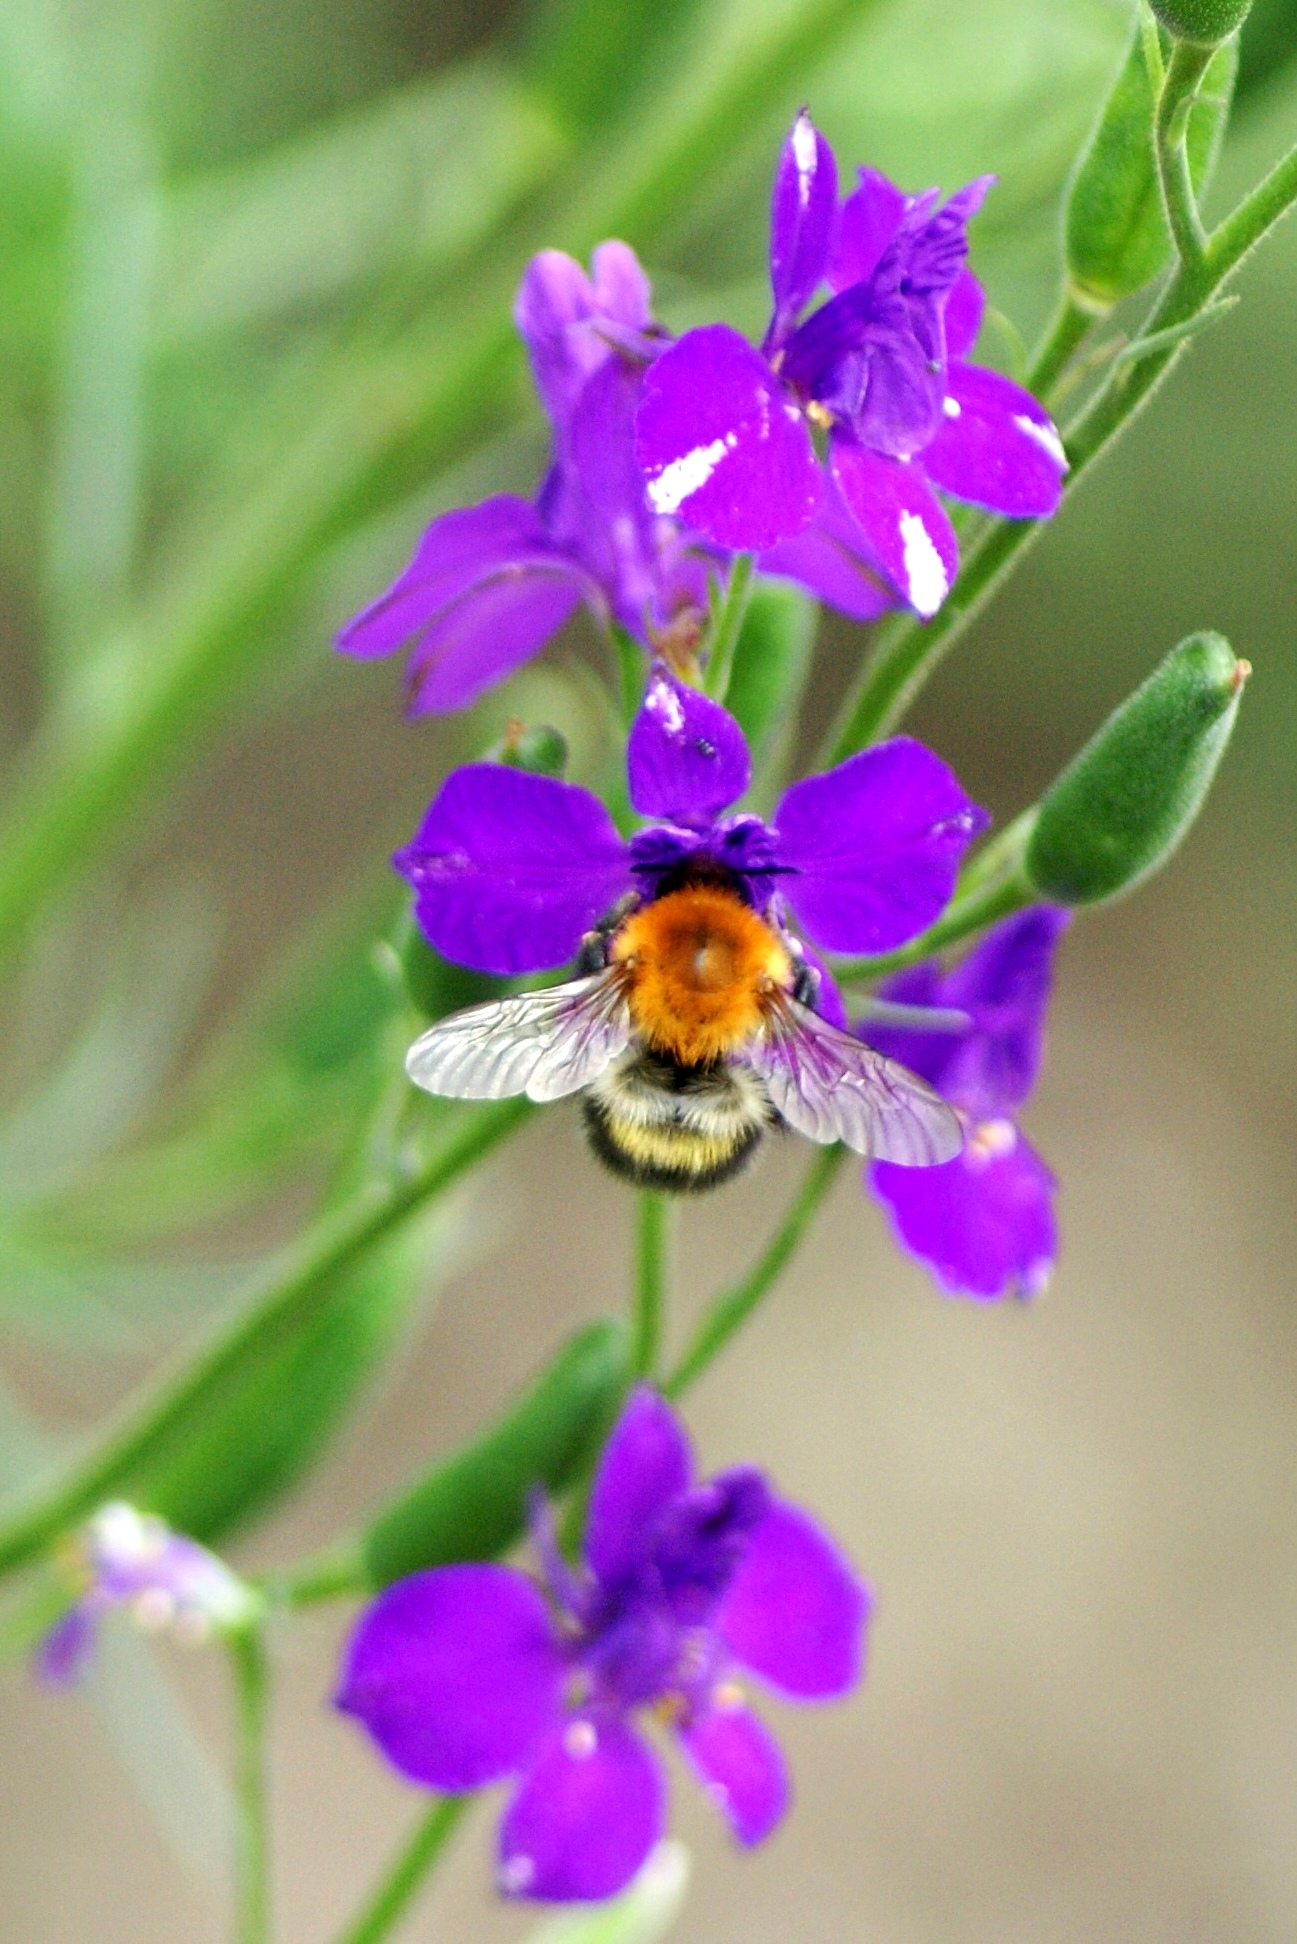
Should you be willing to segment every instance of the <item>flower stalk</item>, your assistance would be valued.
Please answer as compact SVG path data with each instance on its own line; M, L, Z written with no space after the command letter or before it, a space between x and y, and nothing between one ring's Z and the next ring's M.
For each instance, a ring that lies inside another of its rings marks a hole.
M630 1378L653 1381L659 1365L665 1329L672 1232L674 1227L674 1197L660 1191L642 1190L638 1202L634 1271L634 1302L630 1364Z
M673 1400L683 1394L709 1366L752 1315L791 1260L830 1189L849 1150L837 1144L818 1151L810 1163L800 1189L777 1231L748 1275L719 1295L708 1308L684 1352L663 1385L664 1393Z
M267 1786L265 1752L269 1690L269 1668L263 1626L257 1621L231 1634L228 1644L236 1695L237 1744L236 1763L237 1846L236 1857L236 1944L270 1944L272 1929Z
M411 1837L367 1903L351 1924L338 1936L337 1944L379 1944L405 1915L474 1800L471 1794L441 1796L435 1799L416 1826Z

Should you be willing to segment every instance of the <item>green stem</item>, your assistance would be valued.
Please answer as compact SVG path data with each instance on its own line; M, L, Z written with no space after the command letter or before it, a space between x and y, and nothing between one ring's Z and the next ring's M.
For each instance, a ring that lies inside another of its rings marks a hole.
M755 559L752 554L738 553L732 561L725 593L715 617L709 649L705 685L707 694L722 703L728 691L735 652L746 608Z
M814 1155L801 1188L774 1237L747 1276L717 1297L706 1311L686 1349L662 1387L669 1398L677 1398L705 1370L762 1301L791 1258L848 1154L847 1148L837 1145L820 1150Z
M1026 387L1039 399L1046 402L1072 361L1074 355L1095 324L1108 314L1112 305L1089 301L1069 283L1063 290L1057 309L1026 373Z
M288 1568L270 1573L258 1582L259 1588L272 1606L296 1609L334 1599L360 1597L373 1591L366 1568L359 1539L354 1537L325 1547Z
M261 1625L251 1624L229 1637L237 1707L236 1800L237 1807L236 1904L236 1944L268 1944L272 1934L265 1751L270 1670Z
M921 962L987 928L1038 900L1039 895L1017 871L955 898L942 919L912 941L889 953L837 963L833 966L834 979L844 983L873 982L879 978Z
M400 1852L370 1901L349 1926L340 1933L336 1944L376 1944L388 1935L409 1907L474 1798L469 1794L437 1798L419 1821L406 1847Z
M609 630L615 655L619 706L622 728L629 729L638 710L645 686L645 656L643 648L629 631L614 621Z
M1274 225L1287 213L1297 199L1297 148L1296 144L1209 237L1207 251L1206 272L1216 286L1234 272Z
M664 1331L671 1233L674 1211L673 1198L659 1191L645 1190L640 1192L637 1221L630 1372L633 1379L654 1379L659 1362Z
M298 1328L328 1294L334 1278L460 1178L522 1122L532 1108L526 1100L510 1100L475 1113L444 1148L403 1179L370 1184L304 1236L185 1366L131 1406L79 1462L0 1516L0 1573L29 1559L114 1492L128 1488L177 1435L183 1437L192 1418L240 1372Z
M1196 267L1204 261L1208 239L1199 214L1191 172L1186 141L1189 117L1201 81L1215 49L1177 41L1158 100L1155 123L1155 147L1163 204L1180 263Z

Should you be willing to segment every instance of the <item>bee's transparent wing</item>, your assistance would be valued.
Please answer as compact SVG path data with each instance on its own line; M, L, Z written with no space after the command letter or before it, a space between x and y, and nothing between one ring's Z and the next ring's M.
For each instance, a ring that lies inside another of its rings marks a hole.
M761 1077L775 1109L794 1130L823 1145L841 1141L860 1154L905 1165L926 1166L949 1161L962 1150L963 1136L957 1116L933 1089L911 1072L833 1026L795 1000L786 999L769 1016L766 1032L744 1049L743 1057Z
M432 1094L462 1099L498 1099L524 1093L535 1102L553 1101L578 1091L596 1078L627 1046L632 1028L621 983L602 972L561 985L473 1007L438 1022L411 1047L405 1065L412 1082Z

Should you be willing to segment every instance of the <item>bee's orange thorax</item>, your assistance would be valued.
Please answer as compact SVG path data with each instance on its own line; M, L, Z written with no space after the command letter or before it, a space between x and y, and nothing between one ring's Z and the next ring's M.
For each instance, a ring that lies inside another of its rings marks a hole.
M760 1028L773 990L790 988L793 974L789 955L773 930L732 892L713 885L698 885L673 892L635 911L618 930L612 945L612 961L624 967L632 1022L651 1048L689 1066L710 1062L728 1055Z

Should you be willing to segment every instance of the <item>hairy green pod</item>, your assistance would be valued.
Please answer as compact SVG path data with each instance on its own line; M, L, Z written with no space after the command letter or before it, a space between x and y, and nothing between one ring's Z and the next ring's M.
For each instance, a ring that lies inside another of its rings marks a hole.
M514 719L507 727L504 735L485 752L481 760L552 777L561 777L565 771L569 754L567 742L559 730L546 725L528 727Z
M1170 857L1200 810L1232 730L1249 664L1238 659L1222 636L1202 632L1179 643L1078 754L1043 798L1025 851L1025 875L1038 896L1064 905L1087 904L1116 896L1138 884Z
M1065 254L1069 279L1079 300L1104 310L1154 280L1171 260L1172 248L1159 188L1154 143L1154 96L1138 27L1088 143L1077 162L1066 197L1064 225ZM1238 61L1237 41L1221 47L1207 68L1187 126L1186 143L1194 189L1200 196L1210 179L1224 134Z
M1252 0L1150 0L1152 10L1161 25L1177 39L1203 46L1216 46L1238 30L1251 10Z
M530 1494L538 1484L556 1494L575 1480L597 1450L624 1393L627 1380L627 1337L622 1323L608 1318L578 1332L496 1426L436 1467L374 1521L361 1536L360 1551L369 1580L377 1588L421 1569L463 1561L491 1559L507 1549L524 1531Z

